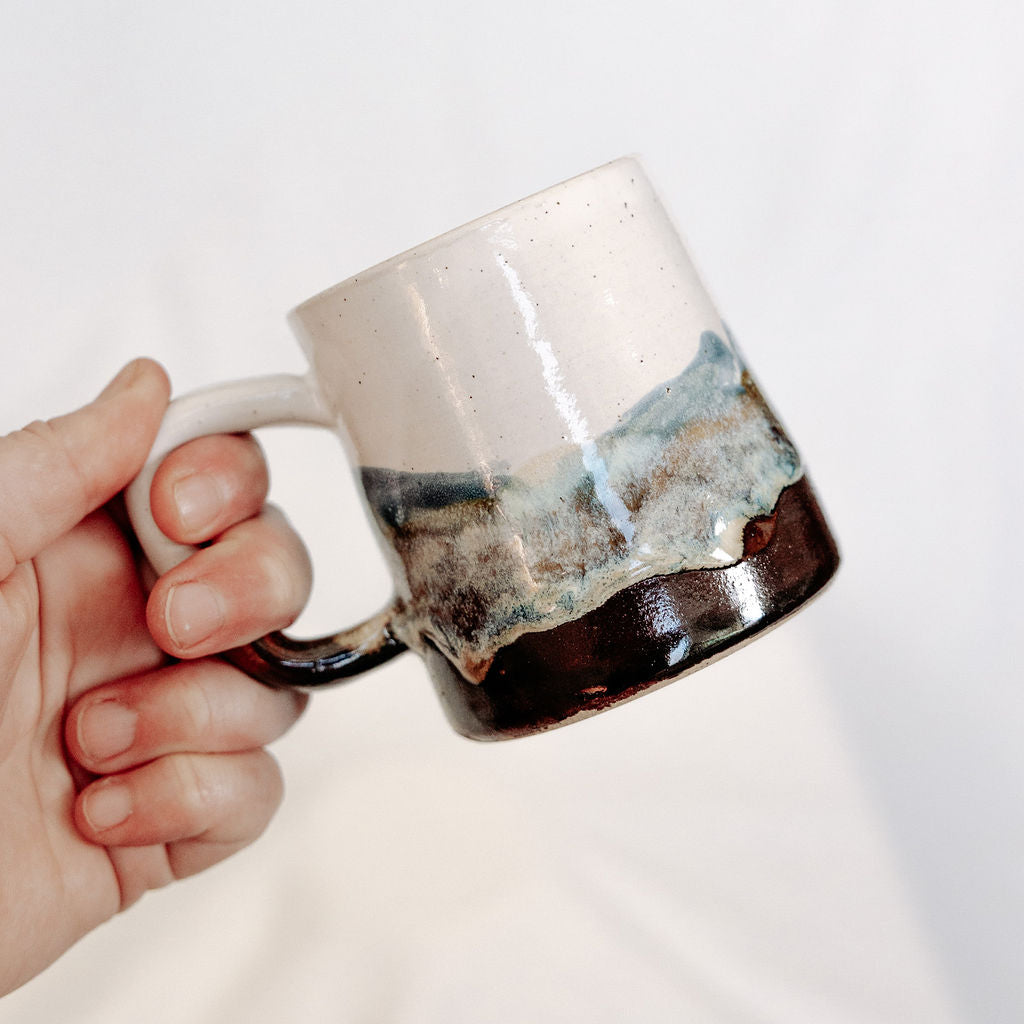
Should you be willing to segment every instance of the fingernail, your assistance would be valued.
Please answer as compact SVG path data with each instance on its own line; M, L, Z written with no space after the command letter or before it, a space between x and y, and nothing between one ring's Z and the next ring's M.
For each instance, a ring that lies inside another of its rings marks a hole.
M224 621L224 608L220 594L212 587L202 582L190 582L173 587L169 596L166 609L166 625L171 636L178 648L187 649L196 646L220 628Z
M173 495L181 522L189 530L200 530L214 521L224 504L224 497L219 481L213 475L206 473L195 473L180 480L173 486Z
M121 823L128 818L132 811L132 796L129 786L120 781L112 780L98 785L89 791L83 798L82 813L91 827L96 831L107 830Z
M125 365L111 381L104 388L99 397L104 398L110 397L131 386L139 375L141 367L142 360L136 359Z
M137 713L115 699L100 700L87 707L78 718L77 735L78 743L86 756L95 761L101 761L112 757L128 749L134 741L138 717Z

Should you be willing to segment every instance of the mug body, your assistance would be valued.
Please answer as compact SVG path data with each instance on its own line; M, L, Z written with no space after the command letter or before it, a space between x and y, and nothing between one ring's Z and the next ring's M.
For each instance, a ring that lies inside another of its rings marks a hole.
M838 554L795 449L764 400L692 266L684 246L638 162L625 158L563 183L402 254L303 303L289 317L353 459L395 579L396 599L389 629L426 659L448 716L458 730L477 739L524 735L594 713L698 667L781 620L820 589L837 569Z

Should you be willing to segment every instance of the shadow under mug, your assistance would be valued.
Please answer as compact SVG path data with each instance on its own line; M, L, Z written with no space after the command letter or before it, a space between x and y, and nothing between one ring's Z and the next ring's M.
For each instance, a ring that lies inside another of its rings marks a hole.
M823 588L838 568L838 552L794 447L762 396L692 266L679 237L637 160L624 158L564 182L401 254L304 302L288 318L311 364L305 377L282 375L227 383L177 399L171 405L146 467L127 492L129 515L148 559L163 573L192 553L159 532L148 505L153 473L167 453L193 437L281 423L309 423L336 430L347 444L394 578L395 598L386 609L356 627L313 641L272 634L227 656L263 683L309 689L352 676L411 648L425 659L448 718L459 733L482 740L528 735L591 715L705 665L781 621Z

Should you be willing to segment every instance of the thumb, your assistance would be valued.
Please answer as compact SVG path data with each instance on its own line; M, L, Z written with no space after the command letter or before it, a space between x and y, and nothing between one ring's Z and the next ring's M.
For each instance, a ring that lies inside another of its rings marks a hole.
M123 488L138 473L153 442L169 398L169 384L164 370L151 360L140 359L126 365L95 401L74 412L46 422L38 422L0 439L0 580L6 579L18 564L31 558Z

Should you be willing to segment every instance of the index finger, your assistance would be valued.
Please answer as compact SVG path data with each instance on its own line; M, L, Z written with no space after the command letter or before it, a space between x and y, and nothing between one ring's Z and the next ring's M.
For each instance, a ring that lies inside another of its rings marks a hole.
M6 579L18 564L27 561L122 489L140 470L155 437L169 397L169 384L164 370L152 360L141 359L128 364L93 402L74 412L45 422L37 422L0 439L0 580Z

